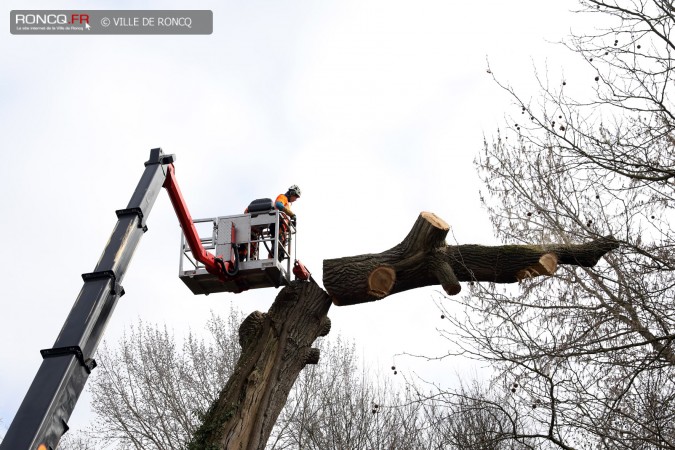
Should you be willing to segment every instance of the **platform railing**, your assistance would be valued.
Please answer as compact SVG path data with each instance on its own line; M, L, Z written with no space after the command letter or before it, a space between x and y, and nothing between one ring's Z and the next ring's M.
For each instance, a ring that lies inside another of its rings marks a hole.
M196 271L200 269L205 269L204 265L198 261L192 256L192 252L186 240L184 233L181 230L180 254L179 271L180 275L184 273L188 270L192 270ZM204 236L200 235L199 237L204 249L215 255L215 247L217 228L217 218L193 219L193 223L198 224L211 222L212 226L210 232L211 232L210 236ZM184 264L187 262L193 267L190 269L184 269ZM200 227L197 227L197 231L199 232Z
M239 247L243 246L246 250L239 264L240 271L263 269L273 264L283 273L284 278L289 282L292 271L292 261L294 257L294 247L296 228L284 212L276 211L251 214L242 214L212 218L207 218L194 220L195 224L211 223L212 225L207 235L202 235L203 227L197 227L200 240L205 249L216 256L218 251L223 251L222 247L217 250L218 233L229 233L229 230L218 230L219 224L225 222L235 223L236 233L236 240ZM183 233L181 233L181 247L179 269L179 276L188 276L207 269L194 258ZM224 253L223 257L229 259L230 255L229 247ZM281 223L285 223L285 233L279 232ZM275 231L274 236L270 230L273 225Z

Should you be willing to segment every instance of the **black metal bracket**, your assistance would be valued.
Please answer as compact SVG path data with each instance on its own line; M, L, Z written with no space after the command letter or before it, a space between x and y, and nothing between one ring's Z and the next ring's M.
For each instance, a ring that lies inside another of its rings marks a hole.
M104 271L94 272L82 274L82 278L85 282L94 280L107 279L111 279L111 292L115 295L123 296L125 293L124 289L121 284L117 282L115 273L111 270L106 270Z
M164 154L161 148L155 148L151 150L150 157L148 161L144 163L146 167L150 165L157 164L170 164L174 162L176 158L174 154Z
M139 220L139 228L143 228L142 229L145 233L148 229L144 222L144 215L142 209L139 207L128 208L124 209L116 210L116 214L119 219L125 216L130 215L134 215L138 216Z
M79 362L86 370L87 374L91 374L91 372L97 365L96 361L92 358L85 359L82 352L81 348L78 346L68 346L66 347L62 347L47 349L40 350L43 359L54 357L66 356L71 355L75 355Z

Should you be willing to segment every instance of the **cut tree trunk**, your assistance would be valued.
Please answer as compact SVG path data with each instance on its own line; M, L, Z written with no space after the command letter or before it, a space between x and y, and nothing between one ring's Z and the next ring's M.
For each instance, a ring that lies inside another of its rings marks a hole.
M398 246L379 254L369 254L324 261L324 284L328 294L313 282L295 282L281 290L268 313L254 312L247 317L240 327L239 334L242 353L232 376L203 419L203 424L193 437L190 449L263 450L278 416L297 377L306 364L316 364L319 359L318 350L310 347L317 337L326 335L330 329L330 321L327 316L331 301L337 305L348 305L374 301L395 293L424 286L440 284L451 296L461 291L460 281L484 281L500 283L513 283L528 277L553 274L559 263L592 267L607 252L619 246L612 238L606 238L579 245L524 246L512 245L490 247L477 245L448 246L445 241L449 228L443 220L431 213L422 212L405 239Z
M217 449L244 450L264 449L277 418L299 373L306 364L316 364L319 359L319 350L311 347L317 337L327 335L330 329L330 319L326 316L331 304L328 295L313 282L295 282L281 290L267 314L257 311L250 314L242 323L239 330L239 339L242 351L234 371L220 395L205 416L201 427L195 434L190 446L191 450Z
M616 241L609 237L578 245L552 245L548 246L520 245L491 246L471 245L448 246L445 241L449 228L448 224L432 213L422 212L408 234L400 244L385 252L324 260L323 275L324 285L334 304L341 306L375 301L396 293L416 288L433 285L441 285L448 295L456 295L461 289L459 282L466 281L505 283L513 283L528 277L553 274L559 263L591 267L607 252L618 247Z

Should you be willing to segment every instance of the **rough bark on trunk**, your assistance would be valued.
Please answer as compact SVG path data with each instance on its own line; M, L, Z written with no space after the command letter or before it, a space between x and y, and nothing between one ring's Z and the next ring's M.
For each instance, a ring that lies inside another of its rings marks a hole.
M513 245L489 247L477 245L448 246L445 241L449 228L443 220L431 213L422 212L405 239L398 246L379 254L369 254L324 261L324 284L328 294L313 282L295 282L281 290L269 311L251 313L241 325L239 332L242 354L230 379L203 419L203 424L193 437L190 449L263 450L276 420L298 375L306 364L316 364L319 359L319 351L310 347L315 339L328 333L331 326L327 314L332 302L338 305L349 305L377 300L389 295L418 287L440 284L452 296L460 291L460 281L515 282L527 277L552 274L559 263L589 267L595 265L604 254L619 246L612 238L606 238L580 245L525 246Z
M286 402L289 393L299 373L306 364L316 364L319 359L319 351L311 346L318 336L325 336L330 331L330 321L326 315L331 304L327 294L313 282L296 282L282 289L268 312L253 312L242 323L239 330L239 336L242 352L234 371L219 397L207 413L199 430L195 434L189 449L196 450L212 449L245 450L264 449L265 445L278 416Z
M540 275L551 275L560 263L591 267L607 252L619 246L612 238L605 238L584 244L539 246L513 245L495 246L467 245L449 246L444 242L450 226L433 213L422 212L408 234L400 244L385 252L324 260L323 275L324 285L334 304L341 306L363 303L378 300L392 294L420 287L440 284L449 295L455 295L461 290L460 281L469 281L505 283L517 282L525 278Z

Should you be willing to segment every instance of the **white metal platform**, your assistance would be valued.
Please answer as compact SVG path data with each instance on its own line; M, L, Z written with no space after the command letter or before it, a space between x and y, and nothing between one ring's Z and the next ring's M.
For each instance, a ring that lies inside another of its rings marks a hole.
M268 211L197 220L194 221L204 248L215 256L227 260L233 258L231 236L232 224L235 229L235 243L239 248L238 252L241 257L238 274L224 282L214 275L208 273L204 266L195 259L182 234L181 237L181 254L179 268L179 277L190 289L195 294L209 294L219 292L240 292L245 290L272 287L277 288L290 282L294 257L293 245L296 231L294 226L282 212L272 209ZM282 223L282 233L276 233L279 227Z

